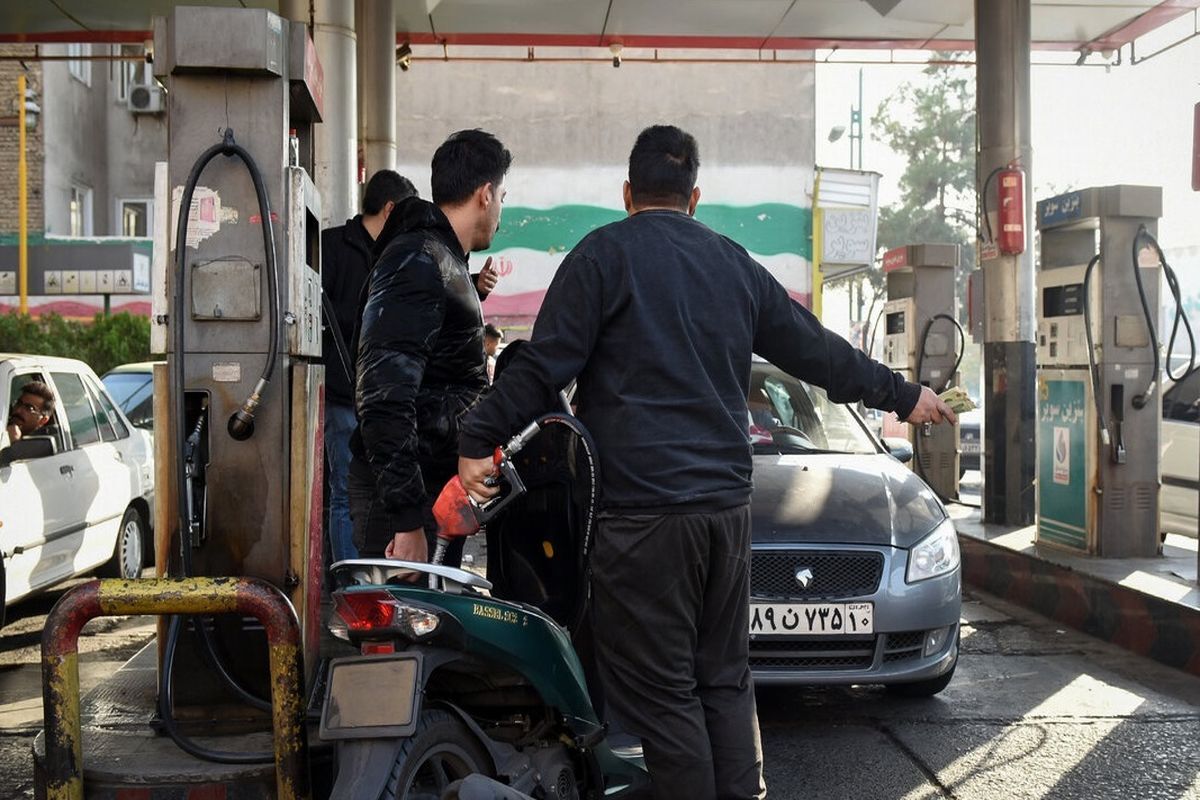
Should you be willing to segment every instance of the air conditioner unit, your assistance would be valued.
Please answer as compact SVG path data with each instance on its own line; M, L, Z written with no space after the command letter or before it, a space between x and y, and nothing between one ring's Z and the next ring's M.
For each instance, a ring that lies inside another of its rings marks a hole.
M134 84L129 89L127 99L127 107L131 113L162 113L165 109L165 92L159 84L152 82L143 84Z

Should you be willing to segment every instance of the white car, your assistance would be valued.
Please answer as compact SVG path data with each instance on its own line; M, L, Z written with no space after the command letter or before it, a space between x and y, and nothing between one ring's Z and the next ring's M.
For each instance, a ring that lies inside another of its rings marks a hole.
M1161 458L1162 488L1160 496L1161 510L1161 530L1196 537L1200 498L1200 369L1190 372L1164 392L1161 437Z
M0 354L0 399L7 414L20 397L22 387L34 380L48 384L56 399L53 417L45 427L13 444L5 429L0 429L0 593L5 607L32 593L98 569L106 576L131 578L140 575L147 553L152 551L151 528L154 485L153 441L147 431L135 428L116 406L91 368L76 359Z

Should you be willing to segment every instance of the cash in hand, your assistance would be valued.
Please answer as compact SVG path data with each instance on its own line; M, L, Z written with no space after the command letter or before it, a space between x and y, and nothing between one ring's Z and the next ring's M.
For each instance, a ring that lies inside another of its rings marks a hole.
M968 411L975 409L977 407L963 388L958 386L953 386L942 392L939 397L956 415Z

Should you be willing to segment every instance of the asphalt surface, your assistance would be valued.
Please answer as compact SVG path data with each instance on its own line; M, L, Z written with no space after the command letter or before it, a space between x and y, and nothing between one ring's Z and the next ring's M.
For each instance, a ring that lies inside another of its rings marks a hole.
M826 689L762 687L758 695L765 754L765 770L770 798L884 800L1044 798L1200 799L1200 680L1058 626L995 598L972 595L964 603L962 655L955 679L941 695L927 700L900 699L872 687ZM9 609L11 622L0 633L0 799L32 797L31 742L40 725L41 708L38 641L45 616L59 591ZM153 636L153 621L145 618L94 620L81 641L81 679L86 692Z

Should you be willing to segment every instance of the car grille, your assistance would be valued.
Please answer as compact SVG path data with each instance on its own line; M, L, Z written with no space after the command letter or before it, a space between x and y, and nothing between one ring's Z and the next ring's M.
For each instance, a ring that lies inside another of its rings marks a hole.
M749 642L751 668L762 671L781 670L815 671L868 669L872 666L879 635L866 639L815 640L811 639L757 639ZM924 641L924 630L882 635L884 642L883 662L892 663L920 658Z
M884 657L885 662L893 662L907 660L920 657L924 642L924 632L920 631L888 634L886 638Z
M868 552L826 552L814 551L782 552L762 551L753 553L751 565L751 594L757 598L796 598L806 600L826 600L859 597L872 594L878 589L883 571L883 554ZM813 578L807 588L802 587L796 577L797 571L806 568L811 570Z
M869 639L821 641L805 640L759 640L750 642L750 665L752 669L767 670L840 670L869 669L873 662L876 643L876 636Z

